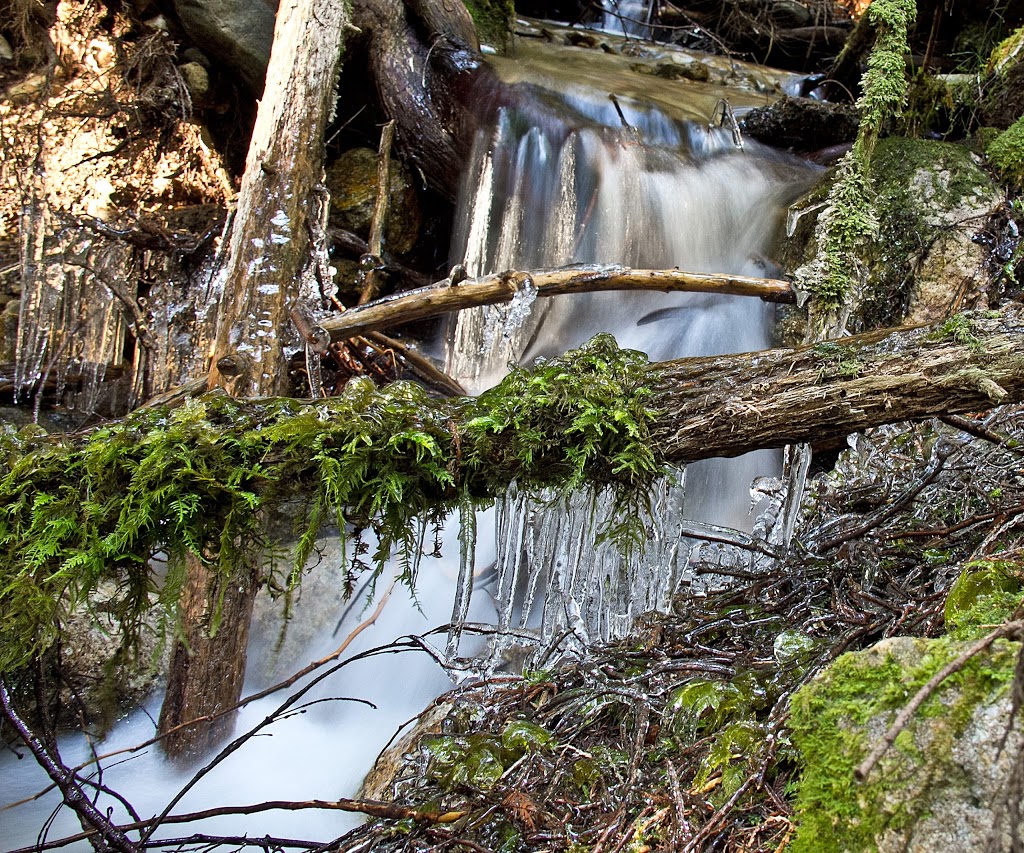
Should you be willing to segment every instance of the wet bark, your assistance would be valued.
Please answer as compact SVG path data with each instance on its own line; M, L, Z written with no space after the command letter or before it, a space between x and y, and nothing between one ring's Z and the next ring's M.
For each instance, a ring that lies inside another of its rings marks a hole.
M681 360L656 365L657 384L662 394L661 405L666 414L655 424L652 439L666 459L681 461L742 454L750 450L803 442L824 442L882 424L990 409L993 405L1024 400L1024 353L1019 346L1024 332L1024 309L1016 304L995 317L958 315L952 322L934 327L880 331L795 349L780 349L745 355Z
M193 757L205 752L230 733L233 725L233 715L221 716L212 721L203 721L204 718L236 703L240 697L246 661L245 653L255 594L259 586L259 573L255 566L238 578L224 579L192 554L187 559L187 579L179 605L183 636L174 643L167 690L161 709L158 727L165 753L174 757ZM221 630L214 630L218 621Z
M345 29L349 25L347 7L341 0L301 0L285 5L278 16L264 93L250 145L231 237L209 382L239 396L267 396L286 392L287 366L282 339L291 305L298 296L303 267L308 261L311 227L320 205L315 189L323 170L323 132L334 100ZM214 725L182 726L236 702L241 695L250 617L260 578L259 565L241 567L234 578L217 577L196 558L190 562L181 602L183 640L177 643L172 657L168 688L158 727L167 754L177 757L201 752L222 736L233 724L232 716L221 717ZM214 618L220 622L219 630L213 633Z
M539 297L610 290L641 290L698 292L759 297L769 302L795 303L795 295L787 281L718 274L690 273L678 270L637 270L618 267L569 267L555 270L532 272L509 271L472 280L451 279L354 308L324 321L321 325L337 340L398 324L418 320L472 307L507 302L530 290Z
M482 80L490 77L480 62L479 47L471 19L463 3L434 0L411 0L407 5L399 0L360 0L353 12L355 26L369 34L368 50L371 74L384 115L396 123L396 143L404 158L418 169L433 189L453 200L471 143L473 120L465 105Z

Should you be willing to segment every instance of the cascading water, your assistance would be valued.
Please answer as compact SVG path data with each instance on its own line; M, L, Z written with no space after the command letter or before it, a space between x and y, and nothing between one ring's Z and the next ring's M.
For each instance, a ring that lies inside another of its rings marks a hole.
M462 201L462 229L452 253L472 273L598 263L757 275L789 195L806 180L807 168L748 143L739 150L731 133L704 125L721 90L698 86L691 106L673 114L641 105L640 98L559 84L558 92L534 90L498 110L494 126L479 136ZM487 669L512 656L511 644L527 638L535 649L567 633L581 643L625 634L638 614L665 607L708 544L692 537L694 519L750 529L750 485L755 476L776 471L776 456L762 454L737 460L691 465L657 487L645 550L627 565L612 542L595 544L596 533L610 509L603 496L577 495L557 509L545 508L513 488L475 528L475 559L460 560L457 526L446 529L445 559L423 558L414 604L400 587L375 623L356 637L346 656L449 621L454 597L457 617L496 624L500 640L480 667ZM372 758L401 724L452 683L429 655L386 653L346 667L203 779L175 811L277 799L306 800L353 796ZM510 307L463 313L454 325L448 367L476 391L499 380L509 361L528 362L582 343L598 332L612 332L622 346L645 350L653 359L757 349L769 343L769 310L756 300L675 294L625 293L538 300L526 285ZM147 753L104 761L103 782L126 795L142 815L156 814L193 773L167 765L152 747ZM328 653L370 616L375 604L354 604L338 625L339 599L307 586L292 625L309 604L327 624L291 658L297 667ZM47 817L60 801L52 794L25 807L0 812L0 834L5 850L33 844L44 829L50 838L75 833L79 825L66 808L50 826ZM246 834L327 839L338 835L359 818L334 812L270 812L245 818ZM48 780L29 758L19 761L10 752L0 757L1 806L42 789ZM276 635L278 623L266 616L252 648L246 694L274 679L260 662L274 656L283 668L290 655L261 648L259 637ZM95 750L102 753L142 740L153 732L150 716L136 712ZM428 640L438 660L479 652L455 633ZM282 701L272 696L244 709L237 731L256 725ZM62 741L62 758L71 765L86 759L92 746L78 735ZM491 564L490 583L470 597L474 570ZM322 559L321 577L342 561L338 553ZM204 831L226 831L233 818L217 818ZM351 699L374 700L377 711ZM111 800L118 821L127 818ZM85 841L64 849L90 849Z
M464 229L458 236L453 261L463 261L470 274L553 268L571 264L616 264L640 268L680 268L688 271L764 275L764 256L776 232L785 203L808 168L751 143L741 146L731 132L587 90L571 92L554 112L534 100L525 106L502 106L494 130L481 133L462 204ZM760 452L737 459L701 462L676 473L657 488L644 551L627 562L616 544L599 540L614 508L610 496L583 492L550 508L513 491L498 503L496 586L500 630L517 646L531 624L544 655L556 637L567 637L563 650L625 635L641 613L665 609L684 581L693 579L688 563L707 559L705 543L683 535L699 520L749 531L751 482L779 468L778 453ZM770 309L755 299L690 294L597 293L533 302L531 314L521 291L511 305L463 312L454 323L447 371L477 392L499 380L509 362L524 363L563 352L601 332L612 332L621 346L644 351L654 360L764 349L770 342ZM736 552L716 546L718 559L736 560Z

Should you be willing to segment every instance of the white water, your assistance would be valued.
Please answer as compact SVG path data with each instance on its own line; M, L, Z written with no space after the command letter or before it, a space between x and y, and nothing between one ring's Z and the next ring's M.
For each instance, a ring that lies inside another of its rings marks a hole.
M688 271L764 275L763 259L779 226L786 199L807 174L806 168L749 142L739 149L729 133L633 104L621 115L602 93L574 90L559 109L579 116L568 126L536 104L502 108L494 132L481 133L462 204L464 228L457 241L452 262L463 261L470 274L550 268L571 264L616 264L639 268L680 268ZM514 492L498 503L499 542L494 585L505 643L521 647L525 630L533 634L540 655L549 656L557 638L564 637L558 652L577 651L591 642L624 636L642 613L665 610L682 587L698 585L690 563L749 561L751 555L682 535L704 521L751 531L750 488L755 477L778 474L779 454L761 451L736 459L699 462L679 471L657 487L644 550L627 561L613 542L594 543L614 510L612 496L583 492L551 509ZM644 351L654 360L758 350L770 345L771 307L750 298L636 292L591 294L536 300L529 319L514 308L497 306L461 313L454 322L447 371L476 392L497 382L510 362L522 364L561 353L601 332L613 332L620 346Z
M603 92L577 94L551 111L535 105L502 111L494 131L480 134L464 194L464 228L452 252L474 274L508 268L532 269L571 263L618 263L631 266L758 274L786 200L805 170L749 143L739 152L728 135L629 104L623 122ZM542 510L512 490L479 524L475 569L495 564L489 582L470 599L473 578L460 563L455 524L447 532L443 559L424 558L418 586L418 608L397 588L376 624L359 636L347 655L449 622L457 588L470 603L466 618L493 623L510 635L493 651L500 659L513 657L512 643L525 637L542 646L566 629L573 633L563 650L626 632L638 614L665 607L670 597L690 580L693 559L736 561L736 553L683 536L693 518L750 530L749 491L753 477L778 473L775 453L692 466L658 487L644 555L627 566L612 544L593 545L607 502L581 494L562 512ZM303 702L332 696L372 700L377 710L349 701L319 702L274 723L202 781L174 811L279 799L326 799L355 795L369 763L399 726L452 684L449 676L424 652L383 655L345 668ZM674 294L605 294L548 301L525 290L511 307L463 314L454 330L449 368L476 390L497 381L509 361L527 362L584 342L598 331L613 331L621 345L644 350L654 359L757 349L767 345L771 311L755 300ZM103 782L125 794L143 816L157 814L193 772L171 769L153 747L140 757L104 761ZM338 580L307 587L295 625L325 619L324 629L309 628L300 650L275 662L282 673L328 653L373 609L353 607L336 633ZM218 819L203 830L322 839L338 836L357 819L347 814L303 811ZM0 845L5 850L32 844L58 800L51 794L47 801L0 813ZM29 755L22 759L0 755L0 805L28 796L47 782ZM146 739L154 730L150 717L139 711L121 724L96 750L106 752ZM278 625L257 623L246 693L268 684L266 641ZM255 725L282 702L281 696L263 700L243 710L236 733ZM439 633L428 640L440 659L473 652L468 642ZM89 755L84 738L70 735L61 742L62 758L73 766ZM47 830L52 839L79 830L66 808ZM338 556L326 558L317 575L330 577Z

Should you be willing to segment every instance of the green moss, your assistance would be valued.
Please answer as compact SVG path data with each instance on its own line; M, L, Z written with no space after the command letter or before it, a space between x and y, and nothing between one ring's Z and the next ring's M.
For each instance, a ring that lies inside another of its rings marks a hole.
M484 791L491 789L499 780L507 768L527 754L547 750L552 742L551 734L538 725L522 720L511 720L500 734L481 733L453 736L448 735L431 737L424 742L423 750L428 760L427 775L447 791L468 788Z
M962 346L966 346L973 351L978 351L981 347L981 341L977 336L974 326L969 316L961 312L950 317L926 337L931 340L948 340Z
M267 578L275 589L295 586L321 526L332 519L342 528L373 529L379 545L367 560L357 547L347 568L350 584L362 569L378 570L396 548L411 583L422 523L438 525L456 507L467 513L515 479L526 489L571 488L584 480L615 488L624 507L645 503L649 484L660 469L647 436L656 412L643 354L619 349L608 335L532 371L516 370L497 388L478 398L439 402L414 385L400 382L378 391L369 381L352 381L341 396L307 405L291 400L237 401L213 394L173 410L144 410L86 436L51 438L8 430L0 436L0 458L5 462L0 497L0 672L15 669L53 644L66 615L88 604L90 593L106 581L118 589L109 606L123 623L128 640L138 635L144 613L159 601L174 611L187 553L194 555L228 578L263 560L268 551L267 524L271 511L293 505L298 545L292 570ZM158 586L148 562L158 550L169 554L169 573ZM627 538L640 523L634 511L627 526L610 532Z
M996 73L1000 73L1004 71L1012 64L1024 57L1024 26L1020 27L993 49L989 59L989 71Z
M861 118L856 143L840 162L824 209L818 219L817 238L819 254L816 262L799 277L800 286L811 294L818 308L826 313L836 310L845 303L854 287L862 278L862 268L857 256L863 246L873 240L878 231L878 221L868 180L872 154L885 122L900 114L907 91L904 55L907 51L907 29L916 15L916 3L912 0L876 0L868 8L867 15L877 34L862 81L862 94L857 103Z
M856 357L856 352L850 347L832 342L820 342L813 347L814 353L820 357L823 363L819 371L819 380L834 378L854 378L860 375L864 366Z
M968 639L1010 618L1015 609L1021 602L1024 585L1024 568L1018 562L996 559L987 559L967 563L947 594L944 610L945 627L954 637Z
M516 13L512 0L468 0L466 6L477 28L480 40L502 51L506 51L511 47Z
M1019 189L1024 190L1024 117L1021 117L1012 125L989 142L984 150L989 161L1003 180Z
M1012 682L1018 643L999 643L987 654L976 656L921 707L917 720L929 719L929 737L925 746L918 738L918 721L913 721L865 782L855 780L854 771L898 712L933 674L963 650L963 642L948 636L937 640L899 640L886 652L877 649L844 655L792 697L790 731L802 768L795 802L799 829L790 849L795 853L874 850L881 835L888 830L904 836L916 820L929 812L934 779L952 780L951 746L967 725L977 704Z
M900 113L906 96L905 56L909 51L906 32L916 17L916 0L874 0L868 8L866 15L876 31L876 42L868 58L867 69L862 80L862 94L857 104L862 119L858 137L866 162L870 157L876 140L885 122Z

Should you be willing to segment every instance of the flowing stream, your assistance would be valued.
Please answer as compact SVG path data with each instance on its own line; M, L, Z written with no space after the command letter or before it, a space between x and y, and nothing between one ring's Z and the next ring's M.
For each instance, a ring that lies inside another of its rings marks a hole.
M346 657L410 635L424 635L430 655L412 641L344 667L200 781L174 811L284 799L329 799L356 795L362 775L390 737L452 683L438 659L480 671L576 651L595 641L623 635L640 613L665 608L671 596L695 583L692 564L749 560L749 554L700 539L701 521L768 535L751 510L751 482L778 476L781 462L775 452L690 465L657 486L644 553L627 564L612 543L595 544L596 533L610 509L605 495L584 494L551 506L512 491L468 528L449 524L441 557L423 557L415 600L397 587L376 621L353 640ZM452 257L473 275L506 269L539 269L571 264L602 264L762 275L786 205L807 184L810 168L708 124L722 87L693 83L691 97L669 106L661 79L638 85L611 56L611 71L588 70L596 57L584 57L568 82L550 48L533 63L528 45L515 60L497 60L498 70L519 94L493 109L492 122L480 132L466 177ZM510 362L527 363L583 343L598 332L612 332L622 346L643 350L654 359L761 349L770 343L772 309L754 299L654 293L603 294L540 300L525 287L511 305L465 312L450 325L447 369L475 392L498 381ZM258 617L245 692L251 692L330 652L373 614L375 602L342 602L339 590L340 541L324 538L320 565L305 584L284 646L275 643L279 617L268 607ZM197 769L171 767L152 749L103 761L102 783L124 793L142 815L156 814ZM0 845L5 851L79 831L77 821L53 793L16 809L0 811ZM327 840L357 822L357 816L327 812L273 812L244 818L246 834ZM155 705L127 717L101 745L70 735L61 742L62 760L71 765L146 739L152 732ZM48 782L29 755L21 750L0 755L0 806L35 793ZM244 708L236 732L259 724L283 702L283 693ZM470 632L426 633L450 621L496 625L489 649ZM750 86L728 94L735 107L764 102L765 96ZM237 831L238 818L217 818L203 826L207 832ZM387 595L387 578L380 579L376 596ZM118 819L126 819L122 807L107 801Z

